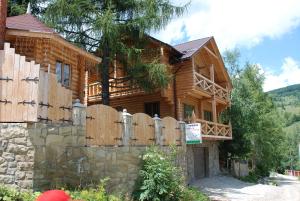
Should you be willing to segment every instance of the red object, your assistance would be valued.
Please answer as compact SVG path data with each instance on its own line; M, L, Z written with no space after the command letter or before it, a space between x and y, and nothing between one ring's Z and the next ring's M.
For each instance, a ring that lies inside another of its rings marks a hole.
M71 201L71 197L68 194L61 190L50 190L48 191L47 191L40 195L36 200L37 201Z

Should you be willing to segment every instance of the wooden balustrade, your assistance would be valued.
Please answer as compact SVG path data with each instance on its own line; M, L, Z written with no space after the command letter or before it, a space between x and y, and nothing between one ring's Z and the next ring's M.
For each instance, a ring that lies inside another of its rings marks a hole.
M230 125L226 125L217 123L211 122L204 120L200 119L196 119L195 122L197 123L201 123L201 133L203 137L219 138L222 139L222 138L227 139L232 139L232 129Z
M211 95L215 95L216 97L221 99L222 100L229 101L229 92L228 90L213 82L199 73L195 72L194 76L195 82L195 86L198 87Z
M127 80L124 78L119 78L117 79L111 79L109 82L110 97L112 98L114 97L118 97L130 95L140 93L141 93L145 92L136 85L131 83L131 80ZM100 82L96 82L88 85L88 97L89 101L97 100L101 100L102 87Z

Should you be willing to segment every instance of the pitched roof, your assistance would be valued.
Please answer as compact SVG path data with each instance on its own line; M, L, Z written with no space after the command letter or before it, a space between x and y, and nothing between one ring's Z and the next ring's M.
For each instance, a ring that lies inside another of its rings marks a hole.
M9 29L24 30L34 32L51 33L55 33L55 31L51 28L48 27L43 23L35 17L30 14L25 14L23 15L16 16L10 17L8 17L6 23L6 27Z
M183 54L184 55L180 58L182 59L186 59L190 57L202 47L213 37L207 37L205 38L199 39L176 45L173 46L174 48Z

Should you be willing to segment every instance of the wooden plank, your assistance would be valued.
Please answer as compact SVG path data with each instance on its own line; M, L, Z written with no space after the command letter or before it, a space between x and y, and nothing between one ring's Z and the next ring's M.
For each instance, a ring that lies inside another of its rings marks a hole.
M164 117L162 120L163 130L162 128L163 138L164 145L180 145L181 143L181 137L179 125L176 119L175 119L171 117Z
M23 120L20 115L19 115L21 111L18 111L18 99L19 87L18 89L19 84L18 80L21 78L19 78L19 74L21 63L21 59L20 55L17 55L16 53L15 57L14 66L12 66L13 74L13 80L12 85L13 83L12 89L13 87L11 99L12 103L12 110L11 112L13 119L10 119L16 122L22 122ZM22 60L22 62L25 62L25 60Z
M29 101L33 101L31 102L35 104L30 105L29 103L28 108L28 117L27 121L32 122L37 122L37 120L38 112L37 114L38 108L38 91L39 81L35 82L36 81L30 81L30 96ZM29 79L35 79L39 80L39 77L40 65L33 62L31 62L30 76Z
M133 115L133 135L135 140L133 141L135 145L150 145L155 143L154 121L151 117L146 114L142 113L137 113Z

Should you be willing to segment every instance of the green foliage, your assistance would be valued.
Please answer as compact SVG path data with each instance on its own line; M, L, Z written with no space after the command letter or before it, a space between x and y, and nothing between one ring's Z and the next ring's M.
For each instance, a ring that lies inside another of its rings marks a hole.
M258 183L259 179L261 178L260 175L258 175L255 171L251 171L250 173L249 171L249 175L242 177L238 178L241 180L245 182L254 183L256 183L254 184Z
M297 84L268 92L272 98L280 113L285 119L285 123L284 130L286 134L286 155L285 155L281 165L281 171L284 172L284 169L293 169L300 170L300 164L298 147L300 142L300 84Z
M103 59L99 69L101 76L102 90L102 104L109 104L109 80L114 78L110 76L110 71L109 66L113 65L114 60L121 62L126 76L125 81L131 80L131 85L138 85L147 91L166 87L171 77L166 70L165 65L161 64L157 58L149 57L150 61L146 61L142 59L142 55L147 53L147 46L150 40L147 33L160 30L166 26L174 16L181 16L186 9L187 5L182 6L176 6L172 4L170 0L128 0L124 1L106 0L102 1L90 0L77 0L73 1L63 0L54 0L49 3L44 20L62 34L70 41L92 52L96 52Z
M231 108L226 112L225 119L227 118L232 123L233 135L234 137L232 141L224 142L221 147L222 152L222 156L225 160L229 152L233 158L234 157L242 159L252 159L255 165L257 174L264 175L268 175L269 170L277 169L280 165L283 158L286 153L285 139L285 135L282 129L284 121L269 95L263 92L264 75L260 73L260 70L258 66L253 64L247 63L241 69L233 59L238 59L238 55L235 57L230 54L230 62L226 64L231 66L233 74L232 77L233 88L231 96ZM238 68L238 70L233 69Z
M186 188L183 193L182 200L183 201L209 201L209 199L206 195L202 193L198 190L194 188Z
M112 195L107 195L106 190L105 192L105 187L104 183L102 183L96 188L85 189L80 191L75 191L67 192L71 195L72 199L78 200L91 201L119 201L121 200L117 197Z
M14 16L21 15L26 13L29 2L30 2L31 11L33 15L39 15L43 13L44 11L44 7L41 5L45 4L46 1L42 0L8 0L8 16Z
M183 194L184 188L184 181L180 169L173 164L175 159L176 153L174 150L171 154L166 154L157 147L150 147L147 151L142 157L143 165L140 171L139 176L140 177L138 181L137 188L133 195L135 199L142 201L175 201L180 199Z
M21 192L14 189L8 188L4 186L0 186L0 201L34 201L36 198L40 193L36 192L38 193Z

